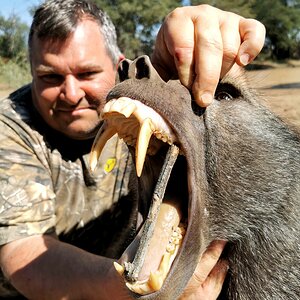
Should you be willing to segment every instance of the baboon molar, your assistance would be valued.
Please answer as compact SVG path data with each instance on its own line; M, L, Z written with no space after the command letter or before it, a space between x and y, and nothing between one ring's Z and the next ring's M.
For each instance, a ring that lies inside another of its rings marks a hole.
M202 253L213 240L228 240L223 256L229 261L229 270L219 299L271 299L299 299L300 291L300 233L300 135L261 104L258 96L249 87L242 75L234 76L229 74L219 83L213 103L205 109L198 107L191 97L189 91L177 81L164 82L156 72L147 56L141 56L134 61L124 60L119 67L120 81L109 94L103 113L104 124L95 141L91 155L91 169L95 168L102 148L107 140L116 133L127 143L135 158L140 194L148 188L153 191L162 185L162 202L153 231L146 239L148 245L137 248L144 256L138 267L134 266L138 276L126 276L126 263L116 266L137 298L148 299L177 299L190 279ZM164 158L171 146L178 150L176 163L171 164L172 171L166 188L166 176L154 187L147 186L150 174L159 172L151 170L166 163ZM178 230L181 238L175 241L176 255L165 263L172 235ZM171 225L167 229L163 224L172 211ZM152 210L148 213L142 212L146 225ZM150 207L151 198L146 200L140 207ZM165 236L160 243L159 235Z

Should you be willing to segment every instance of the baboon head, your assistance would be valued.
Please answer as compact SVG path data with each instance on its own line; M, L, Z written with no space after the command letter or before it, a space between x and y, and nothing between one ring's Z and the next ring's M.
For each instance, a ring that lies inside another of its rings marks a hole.
M299 282L299 271L295 269L299 262L299 191L300 149L298 136L278 118L262 105L241 74L229 75L220 81L212 104L205 109L199 107L192 98L188 90L177 81L163 81L152 66L148 56L142 56L133 61L124 60L119 67L120 82L110 91L102 116L105 121L96 138L91 155L91 168L95 168L97 160L106 141L116 133L126 142L135 160L138 179L139 201L141 220L138 246L130 260L116 267L135 296L150 299L176 299L189 281L202 254L213 240L228 240L224 255L229 260L229 272L220 297L232 299L278 299L295 295Z

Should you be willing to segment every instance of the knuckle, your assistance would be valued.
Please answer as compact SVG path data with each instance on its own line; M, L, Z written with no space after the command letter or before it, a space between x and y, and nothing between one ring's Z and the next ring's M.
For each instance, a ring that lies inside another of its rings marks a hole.
M194 6L178 7L176 8L168 14L167 18L175 18L173 19L190 17L191 18L195 21L197 21L197 19L207 19L212 17L216 15L219 10L218 9L207 4L201 4L199 5Z
M264 24L259 21L255 19L248 19L249 22L252 23L253 27L257 27L255 28L261 30L265 31L266 30Z
M167 18L169 19L173 19L177 20L178 18L182 18L186 16L186 11L185 7L178 7L176 8L168 14Z
M223 46L222 41L212 36L211 37L204 39L201 42L204 47L210 49L210 51L213 51L219 53L224 51Z
M231 63L236 59L238 52L239 49L233 45L224 45L223 48L223 62L227 63Z
M256 33L261 36L264 36L266 33L266 29L264 25L264 24L259 21L258 20L249 18L250 19L246 19L247 25L248 30Z
M207 16L207 14L215 13L216 12L216 8L211 6L207 4L199 4L201 5L197 5L196 7L198 10L198 12L204 15Z
M194 51L193 46L188 46L184 47L176 47L174 48L174 52L175 58L178 63L185 62L183 61L189 60L189 61L193 59L193 55Z
M195 271L193 275L193 279L198 285L202 285L206 278L206 276L199 272Z
M253 57L255 57L261 50L264 44L266 32L266 29L264 25L260 22L254 19L245 19L241 22L243 22L244 29L241 36L242 40L242 52L246 52Z
M263 35L265 38L266 32L266 28L264 24L256 20L255 20L257 25L256 25L258 29Z
M209 6L211 5L205 4L203 4L196 6L193 8L197 10L197 11L195 14L195 22L199 21L200 19L203 24L204 20L207 20L212 18L216 18L217 13L217 9L214 7Z

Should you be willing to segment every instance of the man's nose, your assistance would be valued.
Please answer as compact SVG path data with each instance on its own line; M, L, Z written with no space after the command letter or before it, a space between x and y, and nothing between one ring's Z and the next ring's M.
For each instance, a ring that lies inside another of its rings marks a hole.
M85 96L85 93L81 86L80 82L75 76L71 75L67 75L61 89L60 99L66 102L71 105L76 105L80 100L82 98Z

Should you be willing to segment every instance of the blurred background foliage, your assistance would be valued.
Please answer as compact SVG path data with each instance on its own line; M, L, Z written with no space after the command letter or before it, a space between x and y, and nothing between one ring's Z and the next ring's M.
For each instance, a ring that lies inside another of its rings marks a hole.
M110 15L116 27L119 45L122 51L127 57L132 59L141 54L151 54L154 45L155 37L164 18L170 11L179 6L205 4L209 4L218 8L236 13L246 17L254 18L260 21L266 26L267 34L266 42L260 59L269 59L277 61L300 58L300 0L224 0L220 1L216 0L209 1L193 0L186 0L182 1L176 0L150 0L146 1L134 0L92 0ZM7 76L11 86L22 84L22 79L18 79L18 76L22 78L24 82L28 82L30 79L27 57L27 37L29 30L28 25L21 22L18 16L14 14L7 16L2 16L0 11L0 81ZM31 7L29 12L33 13L35 7Z

